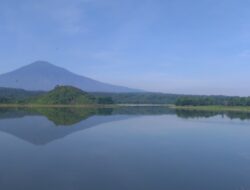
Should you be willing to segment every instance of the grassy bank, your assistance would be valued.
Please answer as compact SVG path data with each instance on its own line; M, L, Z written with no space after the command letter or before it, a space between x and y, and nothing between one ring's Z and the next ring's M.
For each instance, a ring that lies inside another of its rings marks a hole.
M250 106L213 106L215 105L209 106L179 106L171 105L170 108L176 109L189 110L206 111L214 111L218 112L223 111L228 111L245 112L250 112Z

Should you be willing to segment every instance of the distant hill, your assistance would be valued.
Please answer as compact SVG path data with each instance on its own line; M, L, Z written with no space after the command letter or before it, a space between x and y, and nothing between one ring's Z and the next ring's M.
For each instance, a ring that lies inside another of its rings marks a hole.
M71 72L63 68L56 66L44 61L36 61L36 62L18 69L14 71L4 74L0 75L0 87L17 88L34 91L47 91L52 90L55 86L60 85L65 85L74 86L88 92L139 92L139 90L132 89L125 87L108 84L94 80L90 78L78 75Z
M76 105L89 104L93 104L97 103L97 99L93 96L77 88L70 86L56 86L55 89L44 94L33 98L29 100L29 103L35 104L54 105Z

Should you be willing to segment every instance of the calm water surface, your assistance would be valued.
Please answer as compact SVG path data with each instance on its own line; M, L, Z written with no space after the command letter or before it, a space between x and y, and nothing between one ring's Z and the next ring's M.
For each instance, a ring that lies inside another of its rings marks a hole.
M158 107L154 108L144 108L129 108L93 110L75 109L38 109L34 110L22 109L0 109L0 190L6 190L129 190L250 190L250 115L245 113L224 113L176 111Z

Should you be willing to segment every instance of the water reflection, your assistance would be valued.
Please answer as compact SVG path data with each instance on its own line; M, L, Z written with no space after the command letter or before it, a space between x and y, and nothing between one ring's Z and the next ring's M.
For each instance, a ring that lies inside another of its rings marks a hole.
M236 113L230 112L226 113L173 110L162 107L122 107L112 109L50 108L22 109L18 108L0 109L0 148L1 152L0 161L0 189L7 190L25 189L48 190L58 189L63 190L80 190L84 189L93 190L107 189L112 190L155 190L163 190L167 189L176 190L224 190L249 189L250 185L249 177L250 173L250 134L249 121L243 122L237 120L249 119L249 113ZM238 119L233 122L229 118Z
M164 108L157 108L135 107L128 108L118 108L114 109L108 108L97 109L75 108L10 108L0 108L0 131L13 135L21 139L33 144L38 145L44 145L49 143L55 140L63 138L68 135L78 131L90 128L104 123L116 121L126 119L140 115L162 114L173 113L175 112L171 111Z
M249 120L250 118L250 113L246 112L227 112L229 111L225 112L207 111L188 110L176 110L176 115L181 118L189 119L202 118L208 118L216 116L226 117L230 119L236 119L245 120Z
M180 109L176 110L165 107L156 106L152 107L148 106L137 106L133 107L127 107L105 108L72 108L66 107L68 108L0 108L0 120L5 119L16 118L20 118L28 116L43 116L52 122L56 126L71 126L89 118L93 116L100 116L123 115L131 116L154 115L167 115L174 114L181 118L189 119L200 118L208 118L216 116L220 116L225 117L232 119L249 120L250 118L250 113L246 112L224 112L208 111L186 110L182 110Z
M103 116L118 115L132 115L136 116L141 115L156 115L171 114L175 114L175 110L168 109L165 107L128 107L106 108L70 108L65 108L0 108L0 119L15 118L21 118L27 116L45 116L49 120L53 122L57 126L71 126L89 118L89 117L101 115Z
M230 112L213 112L199 111L177 110L169 109L165 107L119 107L115 108L89 109L83 108L8 108L0 108L0 131L10 134L35 145L45 145L55 140L63 138L66 136L75 132L90 128L104 123L117 121L145 115L175 115L178 117L187 119L202 118L209 118L218 115L225 116L231 119L239 119L243 120L250 119L250 113Z
M192 118L190 119L195 118L207 118L212 117L217 115L221 115L221 113L217 112L205 111L189 110L176 110L176 114L178 117L187 119Z

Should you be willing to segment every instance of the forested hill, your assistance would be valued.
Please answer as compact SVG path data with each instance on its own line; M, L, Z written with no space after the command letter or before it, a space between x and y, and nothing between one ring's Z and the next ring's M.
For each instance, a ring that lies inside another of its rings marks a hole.
M94 96L98 99L98 103L103 104L113 103L118 104L174 104L178 98L182 96L182 95L169 94L159 93L89 93L89 94ZM26 103L29 98L32 98L46 93L48 92L36 91L28 91L19 89L5 88L0 88L0 103L21 103L26 101Z
M57 104L67 105L86 104L92 104L96 103L96 98L93 96L77 88L70 86L56 86L54 89L44 94L30 99L28 102L32 104L54 105Z
M58 104L70 105L75 104L73 105L79 104L77 105L86 104L113 104L113 102L111 98L102 96L103 97L95 97L95 96L83 91L82 90L72 86L56 86L54 89L48 92L38 91L28 91L20 89L4 88L0 88L0 104L42 104L46 105L51 104L51 105Z

